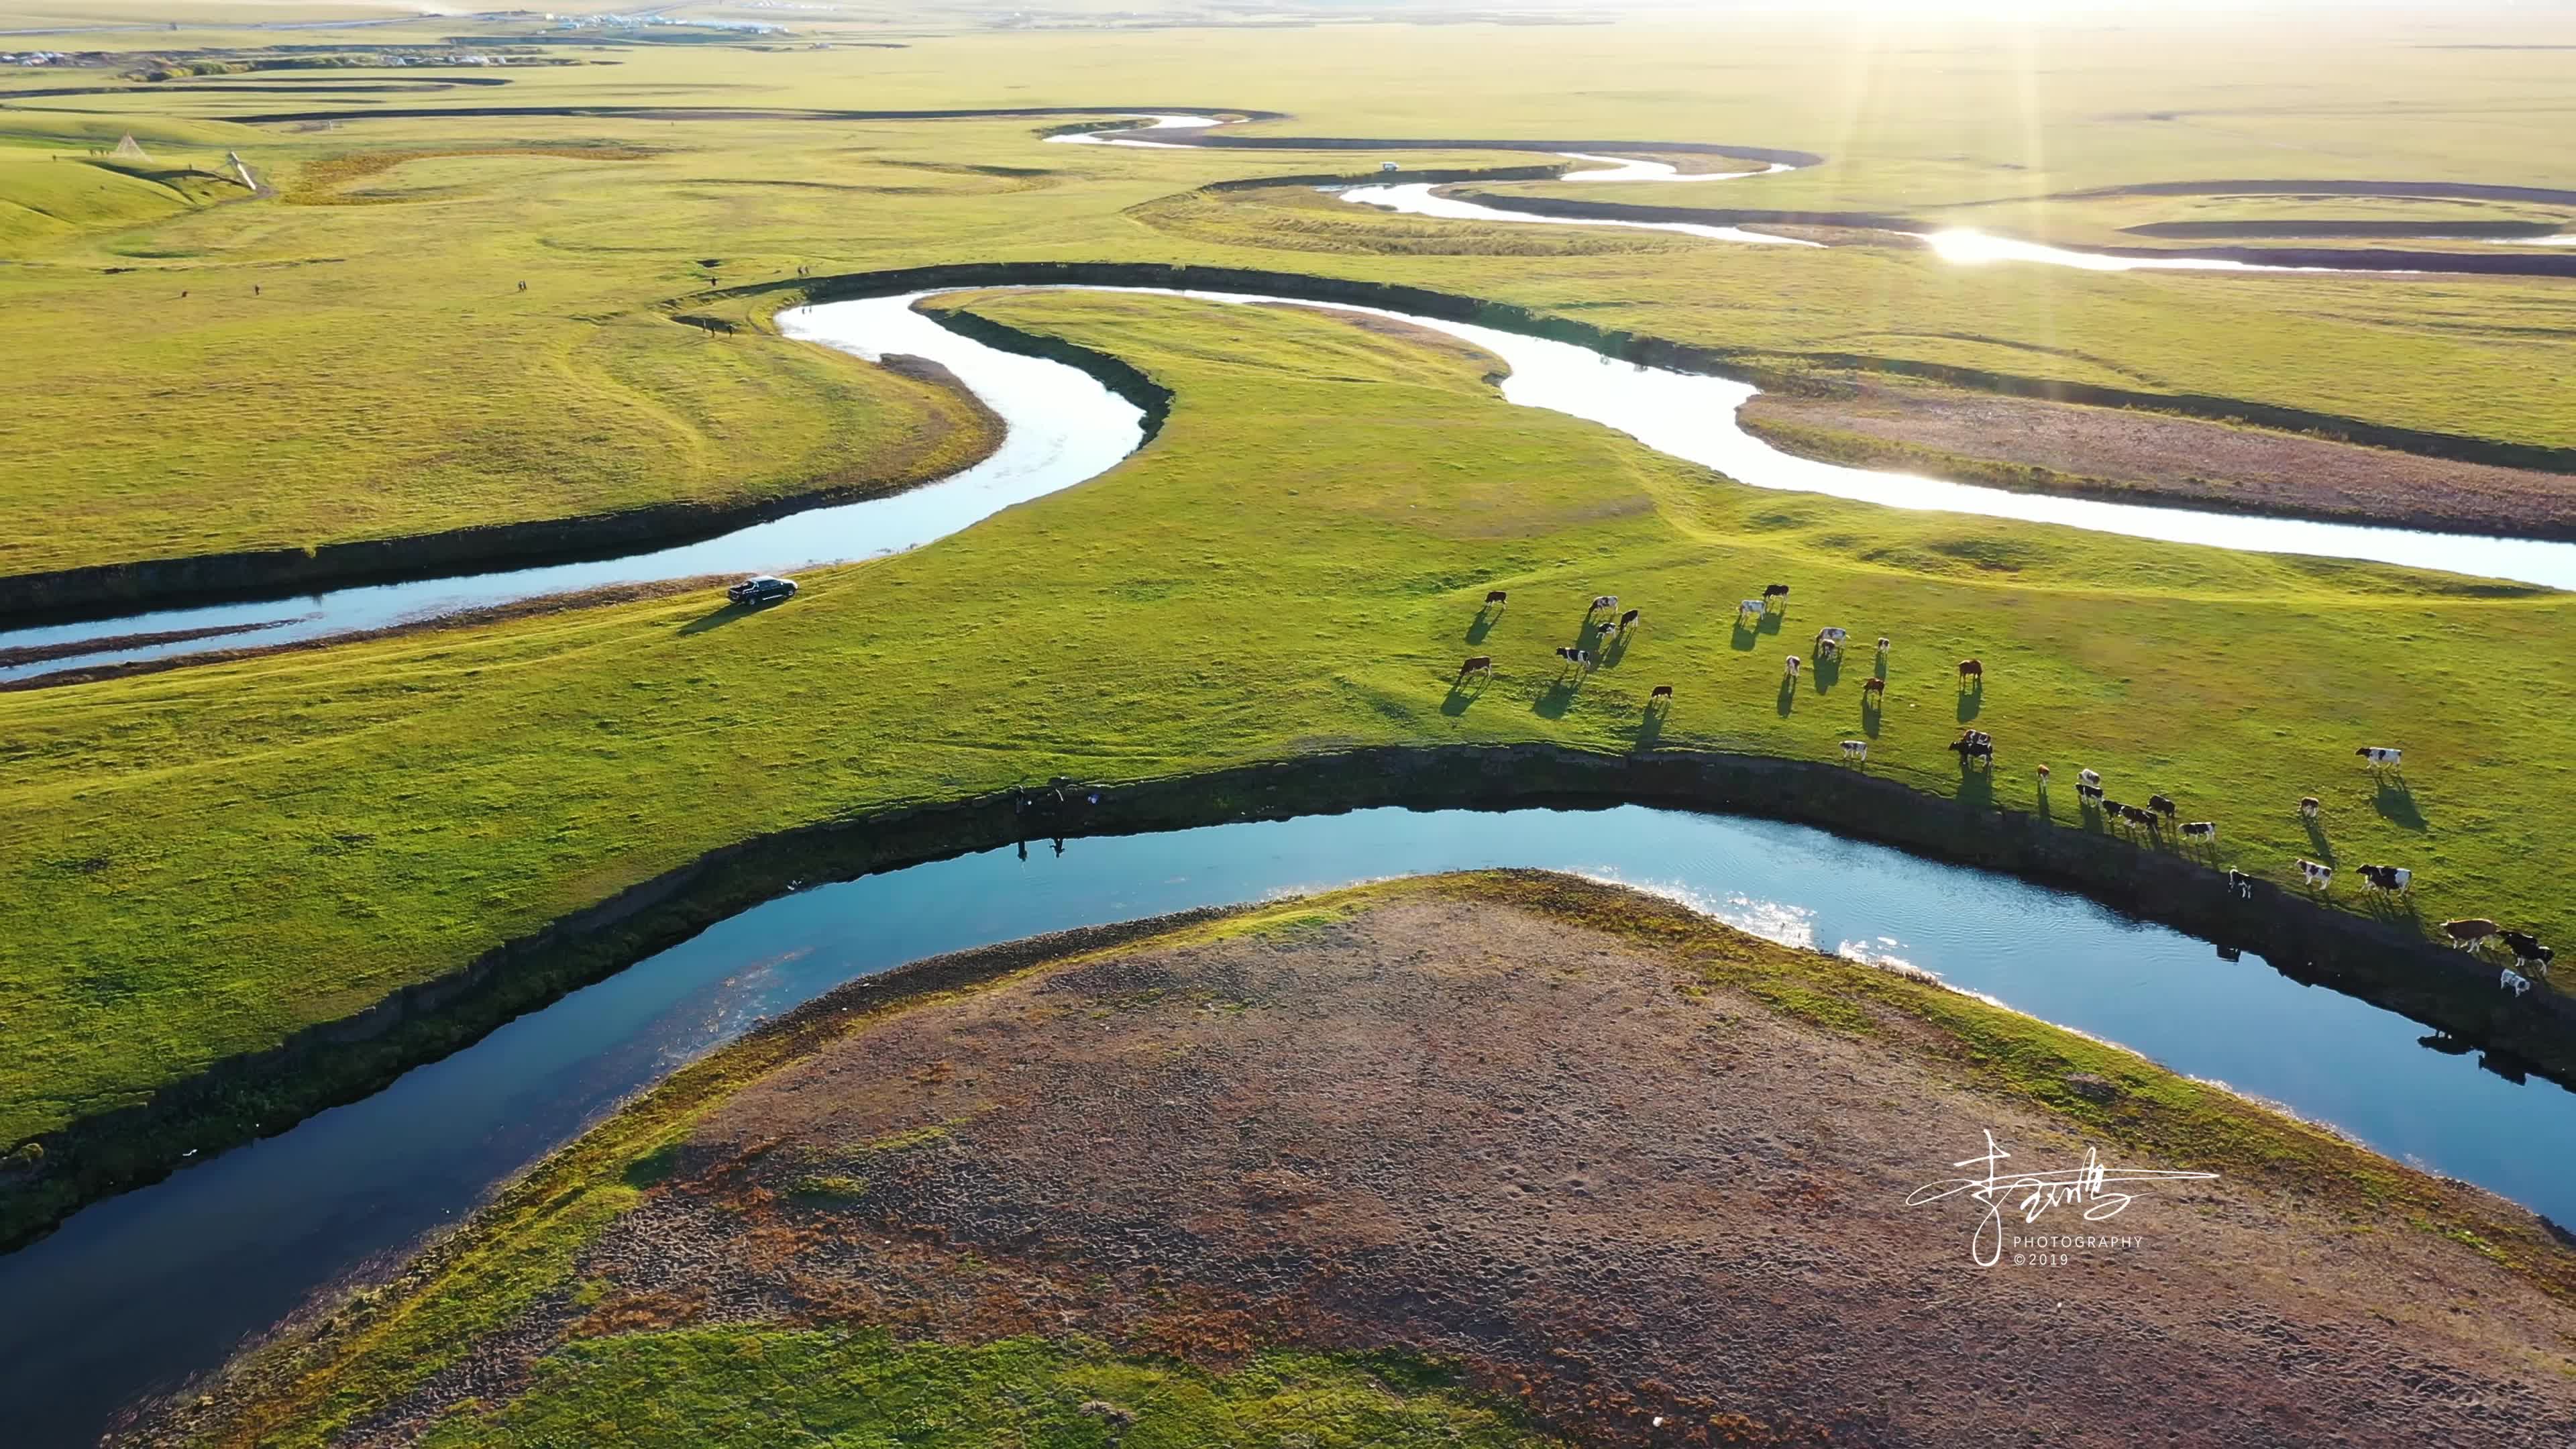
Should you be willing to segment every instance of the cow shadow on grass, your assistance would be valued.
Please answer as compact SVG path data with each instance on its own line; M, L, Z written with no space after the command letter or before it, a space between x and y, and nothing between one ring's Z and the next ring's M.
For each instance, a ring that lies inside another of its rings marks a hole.
M1453 683L1440 708L1443 715L1458 716L1479 699L1487 686L1490 677L1480 673L1472 675L1463 675Z
M1482 643L1488 636L1500 617L1500 610L1490 606L1480 611L1466 631L1465 639L1468 644Z
M1656 705L1649 704L1645 709L1636 728L1634 746L1638 749L1651 749L1659 742L1664 722L1664 711Z
M1820 694L1826 692L1838 681L1842 665L1838 651L1822 654L1813 661L1811 671L1814 689Z
M2375 809L2384 818L2402 828L2419 832L2427 829L2427 822L2403 781L2384 778L2378 784L2374 798Z
M1535 713L1541 717L1553 720L1561 718L1567 713L1579 692L1583 677L1580 672L1561 674L1540 694L1533 707Z
M1958 697L1956 719L1962 723L1973 721L1979 716L1982 706L1982 690L1962 691Z
M1760 643L1760 636L1757 626L1746 624L1744 615L1739 613L1736 617L1730 642L1732 648L1738 652L1750 652Z
M1873 694L1863 694L1861 703L1860 720L1863 735L1874 740L1880 736L1883 721L1883 704L1876 703L1880 696Z
M1795 676L1784 676L1779 687L1776 709L1779 716L1786 717L1792 713L1797 695L1797 681Z
M2336 863L2337 856L2319 820L2305 818L2303 822L2311 850L2311 858L2323 864L2332 865Z
M681 636L696 635L716 629L750 616L758 610L754 606L728 602L684 624L677 632Z

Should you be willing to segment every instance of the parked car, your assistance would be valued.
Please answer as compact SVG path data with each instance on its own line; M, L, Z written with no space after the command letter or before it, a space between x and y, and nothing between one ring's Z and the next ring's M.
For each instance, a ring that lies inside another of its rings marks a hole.
M794 596L799 588L793 580L772 576L762 575L749 578L727 589L727 596L733 603L757 606L785 600Z

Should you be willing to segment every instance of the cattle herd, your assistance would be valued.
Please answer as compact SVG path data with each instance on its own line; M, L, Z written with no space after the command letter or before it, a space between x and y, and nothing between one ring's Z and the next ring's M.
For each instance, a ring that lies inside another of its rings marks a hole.
M2101 774L2089 767L2078 771L2079 808L2119 828L2140 828L2158 836L2170 824L2190 843L2215 845L2220 829L2214 821L2180 822L2178 802L2163 793L2152 793L2143 807L2108 798ZM2476 953L2497 942L2512 952L2516 967L2503 970L2500 986L2519 995L2531 986L2527 975L2546 975L2555 953L2530 933L2506 930L2490 919L2444 921L2442 929L2456 946ZM1558 660L1588 674L1612 640L1632 636L1644 617L1637 607L1620 612L1617 595L1594 595L1584 615L1586 643L1555 648ZM1752 628L1776 610L1785 615L1790 585L1775 582L1738 604L1738 628ZM2369 890L2387 896L2405 895L2411 888L2412 870L2398 865L2362 864L2354 870ZM1960 756L1962 769L1992 766L1995 749L1991 733L1968 727L1947 748ZM2354 752L2376 776L2401 770L2401 748L2363 745ZM1850 635L1844 627L1819 628L1810 648L1817 662L1839 658ZM2313 893L2330 892L2336 871L2333 865L2303 858L2296 862L2304 885ZM1955 667L1962 692L1982 693L1985 669L1980 658L1961 659ZM1886 682L1883 672L1861 683L1863 711L1882 707ZM1464 660L1457 680L1494 674L1494 658L1480 655ZM1870 747L1864 738L1840 741L1841 757L1850 764L1866 764ZM2310 795L2297 801L2298 814L2312 826L2321 817L2322 801ZM1648 709L1669 708L1675 693L1669 684L1651 688ZM1784 658L1784 691L1798 680L1805 661L1793 654ZM2231 869L2228 888L2251 899L2253 877ZM1508 603L1506 590L1488 591L1485 606L1498 610ZM2052 779L2046 764L2035 768L2043 799ZM1892 648L1892 639L1880 636L1875 649L1882 661Z

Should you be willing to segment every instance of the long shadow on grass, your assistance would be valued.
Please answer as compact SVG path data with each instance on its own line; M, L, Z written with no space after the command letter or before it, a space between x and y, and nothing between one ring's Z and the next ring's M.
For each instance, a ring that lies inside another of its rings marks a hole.
M1780 686L1776 707L1778 715L1785 717L1791 714L1796 700L1797 684L1795 676L1784 676Z
M1838 653L1824 653L1815 659L1812 666L1813 687L1818 694L1826 693L1838 680L1841 668L1841 661Z
M2311 846L2312 858L2320 863L2331 865L2336 863L2336 854L2319 821L2307 818L2303 823Z
M2427 822L2415 803L2410 790L2402 782L2383 779L2378 785L2374 799L2375 808L2382 817L2404 829L2421 831L2427 828Z
M1981 807L1991 807L1994 800L1992 766L1981 767L1972 761L1963 758L1961 765L1961 776L1957 799L1964 804Z
M1445 716L1461 716L1484 692L1489 676L1479 674L1471 676L1463 676L1454 683L1439 709Z
M683 625L677 633L684 636L699 634L719 628L749 616L757 610L749 606L729 602Z
M1739 652L1750 652L1759 642L1760 637L1756 627L1747 625L1740 613L1737 617L1730 642L1732 647Z
M1649 705L1642 715L1635 734L1635 749L1651 749L1659 742L1663 724L1663 711L1655 705Z
M1959 694L1956 719L1964 724L1977 718L1982 708L1982 687L1972 691L1964 690Z
M1536 714L1547 719L1560 719L1570 708L1579 691L1583 676L1579 672L1570 674L1561 674L1538 698L1533 707Z
M1499 619L1501 611L1493 606L1485 606L1478 614L1465 633L1466 642L1474 644L1483 642Z

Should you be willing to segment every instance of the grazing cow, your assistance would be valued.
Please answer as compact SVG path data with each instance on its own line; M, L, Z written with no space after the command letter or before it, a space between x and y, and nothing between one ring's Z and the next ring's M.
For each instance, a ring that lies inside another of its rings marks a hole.
M1775 598L1781 600L1781 609L1785 613L1785 601L1790 593L1790 586L1784 583L1772 583L1765 587L1762 598L1765 611L1769 611L1770 603Z
M1994 750L1990 741L1964 737L1947 747L1960 755L1963 768L1970 760L1986 760L1990 765Z
M1892 640L1884 635L1876 640L1876 653L1881 656L1888 654L1892 646Z
M1484 602L1488 605L1503 605L1507 603L1507 591L1499 589L1488 591Z
M2037 767L2038 787L2044 790L2048 787L2051 777L2051 771L2048 765L2043 764Z
M2356 755L2365 759L2373 770L2392 770L2401 768L2402 749L2364 746L2357 749Z
M2302 858L2297 863L2307 885L2312 889L2329 889L2334 873L2334 867Z
M1886 682L1883 678L1873 677L1864 681L1862 685L1863 704L1869 703L1873 697L1883 697Z
M1751 614L1759 615L1767 612L1767 603L1764 599L1748 598L1739 602L1739 621L1744 615Z
M2136 806L2122 806L2121 815L2124 821L2133 825L2143 825L2151 828L2158 824L2158 817L2152 811Z
M1457 677L1461 680L1472 674L1492 675L1494 662L1490 656L1475 656L1465 659Z
M2543 948L2535 935L2527 932L2500 929L2496 934L2498 939L2520 959L2531 959Z
M1616 610L1618 606L1617 596L1607 594L1593 597L1586 615L1607 610Z
M1958 675L1963 684L1971 680L1975 681L1978 688L1982 689L1982 664L1980 659L1971 658L1960 661L1957 666Z
M2531 981L2508 967L2500 973L2499 984L2500 989L2509 990L2518 998L2528 992L2532 986Z
M1649 708L1659 702L1669 705L1674 699L1673 687L1669 685L1659 685L1652 688L1649 695Z
M2532 954L2518 957L2518 965L2523 971L2544 976L2548 974L2551 964L2554 959L2554 950L2546 945L2541 945L2536 947Z
M2358 867L2358 872L2373 889L2390 894L2404 892L2411 883L2411 869L2375 864L2364 864Z
M2187 838L2197 839L2209 843L2214 843L2218 834L2218 830L2214 822L2203 821L2186 823L2181 826L2181 833Z
M1790 655L1786 657L1784 672L1787 679L1795 680L1800 672L1801 664L1800 656Z
M2303 819L2312 821L2318 819L2322 804L2317 797L2303 797L2299 803L2299 812Z
M2500 928L2494 920L2483 918L2465 918L2441 922L2441 928L2452 942L2464 949L2474 949L2477 944L2498 933Z
M2151 795L2148 805L2150 809L2170 820L2178 814L2178 808L2175 802L2165 795L2160 793Z
M1588 669L1592 662L1592 656L1588 650L1571 647L1558 647L1555 652L1560 661L1574 664L1582 668Z
M1843 740L1841 744L1841 750L1844 758L1848 761L1866 762L1868 745L1866 740Z
M2080 799L2088 802L2101 803L2104 799L2104 789L2097 784L2078 783L2077 790Z
M2078 779L2084 785L2099 788L2102 778L2099 773L2089 768L2079 769Z
M1633 629L1642 619L1642 609L1632 608L1625 611L1618 620L1618 627L1623 631Z
M2241 898L2251 899L2254 893L2254 878L2240 870L2230 870L2227 879L2228 887Z
M1828 627L1819 630L1815 638L1816 653L1820 658L1829 653L1839 655L1847 636L1847 630L1839 627Z
M1619 626L1614 622L1605 621L1599 628L1595 641L1600 646L1606 647L1619 633Z
M1960 737L1961 741L1969 744L1985 746L1992 746L1992 737L1989 733L1974 729L1964 729Z

